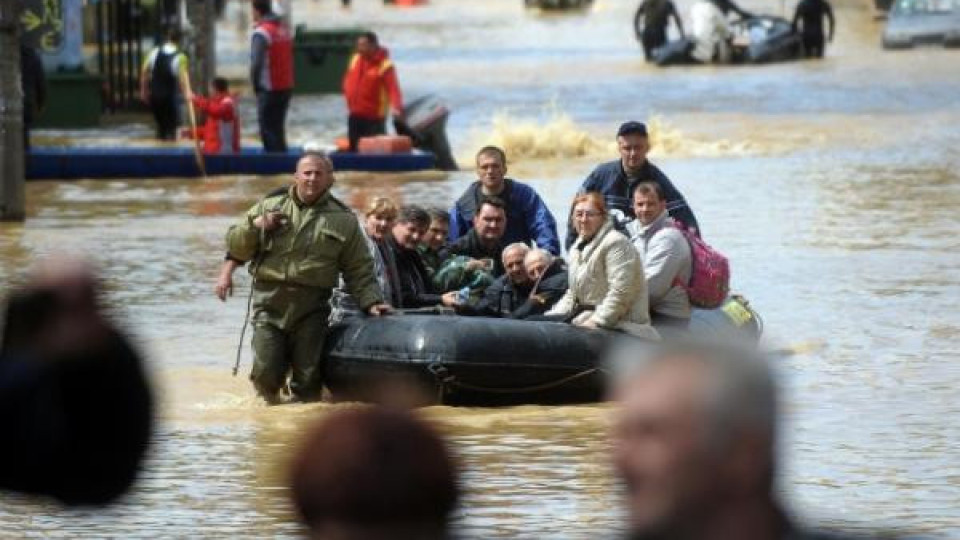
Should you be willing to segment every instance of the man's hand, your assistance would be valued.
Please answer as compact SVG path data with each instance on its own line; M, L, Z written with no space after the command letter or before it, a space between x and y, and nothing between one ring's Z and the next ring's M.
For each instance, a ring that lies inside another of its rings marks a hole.
M393 307L388 304L384 303L379 303L371 306L367 309L367 313L372 316L380 316L389 314L393 311Z
M268 232L280 228L286 224L289 218L281 212L277 211L273 211L257 217L251 223L256 227L262 229Z
M457 299L458 291L449 291L451 292L444 293L441 297L441 303L446 307L454 307L460 305Z
M582 322L578 323L576 323L576 325L584 328L593 329L597 329L600 327L593 320L588 318L588 319Z
M233 292L233 287L232 274L239 265L239 263L231 259L227 259L222 266L215 287L215 295L222 301L226 301L227 296L232 296Z

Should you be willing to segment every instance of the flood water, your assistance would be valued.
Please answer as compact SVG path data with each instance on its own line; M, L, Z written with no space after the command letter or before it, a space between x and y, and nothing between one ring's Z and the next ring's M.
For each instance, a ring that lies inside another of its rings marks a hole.
M657 69L644 64L630 28L635 3L601 0L581 14L547 15L522 9L522 0L438 0L417 9L386 9L374 0L357 0L349 13L332 0L294 2L294 20L315 27L364 25L376 29L394 56L407 97L436 92L451 106L450 140L462 164L485 142L502 144L510 155L510 175L534 185L560 219L582 179L597 162L614 158L613 131L626 118L650 120L654 138L652 160L667 172L695 209L706 238L731 258L735 289L745 294L764 318L767 344L790 352L776 362L784 391L781 493L798 515L829 527L885 525L937 537L960 537L960 401L955 390L960 386L960 236L960 52L932 49L885 53L879 46L880 24L866 2L837 0L838 34L824 61L761 66ZM230 377L250 280L239 272L237 294L224 305L212 296L226 229L255 199L288 179L240 177L193 180L45 182L28 184L28 219L24 225L0 225L0 285L21 284L32 260L64 251L85 253L102 265L115 317L137 335L159 386L160 418L156 442L140 482L130 495L109 509L65 510L47 502L1 495L0 537L297 536L284 489L284 463L304 423L338 405L296 405L268 408L259 403L245 377ZM608 405L521 407L494 410L434 407L422 411L450 436L465 467L466 500L456 517L464 537L580 538L613 536L621 527L618 492L605 458ZM401 201L451 203L473 177L470 170L450 175L341 175L334 190L351 205L385 193ZM288 123L291 141L330 141L344 131L345 114L340 96L296 96ZM70 138L77 144L147 142L151 128L133 125L88 132L40 132L38 140ZM224 72L243 76L246 41L231 10L219 37ZM780 13L794 4L742 2L751 11ZM252 102L246 97L245 136L256 139Z

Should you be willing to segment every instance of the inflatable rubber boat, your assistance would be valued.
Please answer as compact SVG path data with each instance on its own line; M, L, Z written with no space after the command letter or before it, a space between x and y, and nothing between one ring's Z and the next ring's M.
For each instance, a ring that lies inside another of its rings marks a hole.
M596 402L603 398L604 378L603 356L614 338L640 339L609 331L585 329L562 323L430 314L401 314L385 317L360 317L349 319L333 328L326 342L325 381L335 400L378 400L371 392L395 381L414 386L433 404L488 406L528 404L566 404ZM719 308L712 310L695 310L690 325L691 333L735 337L756 344L762 331L762 321L741 297L731 297Z
M756 16L731 23L731 64L756 64L794 60L802 59L802 39L794 30L790 22L780 17L766 16ZM701 64L689 54L694 46L692 40L685 38L671 41L653 52L653 61L660 66Z

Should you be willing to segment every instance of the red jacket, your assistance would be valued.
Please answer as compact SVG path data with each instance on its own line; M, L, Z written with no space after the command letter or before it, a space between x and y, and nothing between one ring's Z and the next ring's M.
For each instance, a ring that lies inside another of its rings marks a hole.
M196 108L206 113L206 122L201 130L200 137L204 142L203 150L204 154L237 153L240 149L240 126L233 95L218 93L211 97L194 96L193 102Z
M277 91L293 89L294 83L293 58L293 42L289 31L277 16L271 16L258 22L254 30L254 38L259 36L264 39L267 47L265 56L260 63L258 73L253 73L255 90Z
M358 54L353 55L343 81L343 92L347 102L347 107L350 114L364 119L379 120L386 117L390 105L396 113L402 110L402 97L393 63L389 58L389 52L384 48L379 48L372 59L368 59Z

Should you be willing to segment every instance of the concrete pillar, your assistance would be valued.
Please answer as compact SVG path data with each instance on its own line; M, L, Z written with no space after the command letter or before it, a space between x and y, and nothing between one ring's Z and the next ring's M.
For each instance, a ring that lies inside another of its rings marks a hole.
M0 4L0 51L4 51L0 56L0 82L0 221L23 221L25 216L25 171L23 137L23 98L21 84L19 34L19 16L22 6L22 0L2 0Z
M216 42L215 27L215 0L185 0L186 16L190 28L187 52L190 60L190 69L191 81L194 92L206 94L213 79L216 75L216 53L215 46Z

